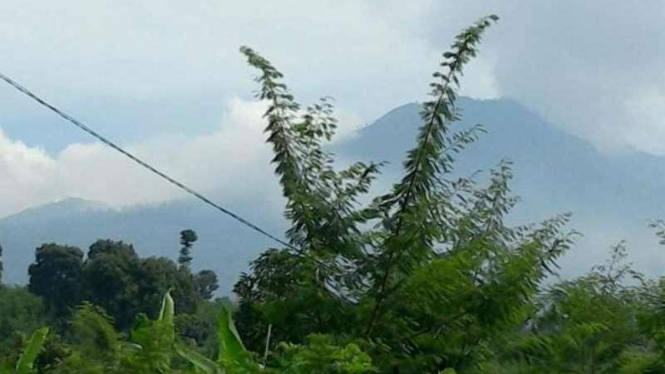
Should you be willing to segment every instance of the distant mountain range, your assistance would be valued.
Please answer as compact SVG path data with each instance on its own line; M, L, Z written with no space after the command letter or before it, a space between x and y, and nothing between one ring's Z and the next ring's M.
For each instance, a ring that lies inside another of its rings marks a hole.
M659 248L655 236L646 226L649 219L665 218L665 159L641 153L602 154L586 142L557 128L512 100L474 100L462 98L463 119L458 126L463 127L479 123L489 132L459 156L458 173L468 174L478 169L487 170L503 159L513 160L515 176L512 190L523 199L510 218L514 221L523 223L542 220L554 214L570 211L574 213L572 226L585 235L562 264L564 275L578 274L602 259L610 245L626 238L632 259L639 269L650 274L661 273L660 263L665 257L665 248ZM137 206L119 211L101 203L73 198L27 210L0 220L0 242L4 246L5 282L24 283L27 279L27 267L34 257L34 249L43 242L55 242L76 245L84 249L98 238L109 238L133 243L141 255L160 255L175 258L179 249L178 232L190 227L199 233L200 240L195 247L195 268L211 268L219 274L222 293L229 293L240 272L247 269L248 262L261 252L274 244L226 218L199 202L186 200L151 206ZM344 160L389 161L377 188L386 188L399 174L405 151L412 147L417 129L420 125L418 104L409 104L394 109L350 138L332 145L333 150ZM236 201L230 206L252 220L274 232L283 232L285 222L263 213L261 198L268 199L267 195L247 201Z

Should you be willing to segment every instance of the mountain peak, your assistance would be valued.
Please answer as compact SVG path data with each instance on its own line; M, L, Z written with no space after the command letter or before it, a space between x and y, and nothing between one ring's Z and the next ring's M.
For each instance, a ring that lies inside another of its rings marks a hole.
M16 214L3 218L3 220L9 220L32 216L51 217L55 217L80 213L99 211L107 211L112 210L112 207L105 203L97 201L84 199L76 197L69 197L67 198L59 199L50 203L28 208Z
M92 200L88 200L76 197L69 197L57 200L52 203L43 206L54 206L87 210L106 210L111 208L108 204L98 201Z

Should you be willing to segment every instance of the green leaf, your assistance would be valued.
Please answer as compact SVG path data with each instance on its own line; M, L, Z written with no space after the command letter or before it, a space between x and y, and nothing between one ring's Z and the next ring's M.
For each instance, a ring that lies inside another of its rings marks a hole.
M132 357L136 370L140 372L154 372L152 371L165 372L170 370L170 361L175 341L174 320L174 302L168 291L163 298L161 310L157 320L153 321L148 320L146 316L141 317L131 335L131 339L135 346L126 346L125 351Z
M240 338L233 321L229 310L224 306L218 322L219 354L218 361L222 366L227 362L243 363L246 359L247 353L243 343Z
M159 315L158 320L163 321L167 324L173 324L174 318L174 302L168 290L163 299L161 310Z
M183 358L191 363L197 369L202 371L206 374L217 374L222 372L219 366L213 361L209 359L195 351L183 346L176 344L175 347L177 353Z
M162 349L166 350L174 344L175 340L174 310L174 302L168 290L163 299L162 306L156 325L156 329L157 337L162 345Z
M16 366L16 374L28 374L32 372L35 359L37 358L43 347L50 329L47 326L34 332L29 340L26 348L19 359Z

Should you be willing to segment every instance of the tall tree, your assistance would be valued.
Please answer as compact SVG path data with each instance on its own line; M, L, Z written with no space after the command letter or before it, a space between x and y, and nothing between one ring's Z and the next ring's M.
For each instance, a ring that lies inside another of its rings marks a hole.
M4 267L2 259L3 255L3 248L1 244L0 245L0 285L2 285L2 279Z
M210 300L214 296L214 292L219 288L218 280L217 276L214 271L210 270L202 270L196 274L195 280L197 291L200 297L204 300Z
M104 308L113 318L118 328L126 330L133 326L137 313L145 313L152 317L157 316L161 299L167 291L172 290L173 297L177 302L177 313L194 313L200 300L195 279L188 267L180 267L170 259L163 257L140 258L133 246L122 242L107 240L99 240L90 246L87 259L83 267L85 299Z
M275 153L274 161L286 201L286 216L291 220L289 248L269 250L252 263L252 272L242 276L235 289L240 299L238 326L250 346L259 350L269 324L275 339L299 343L310 333L328 333L344 339L363 340L386 371L413 372L432 372L450 367L460 369L480 360L486 347L504 332L518 327L527 317L540 283L559 255L569 247L571 237L561 231L568 216L558 216L539 225L512 228L505 225L505 217L516 202L509 189L511 170L508 161L499 164L483 187L472 178L453 177L455 157L470 143L476 140L482 129L475 127L452 130L460 115L456 107L457 92L464 66L476 55L481 36L497 17L490 15L459 34L449 52L444 53L440 71L435 72L430 101L423 104L422 123L413 149L406 155L405 174L389 193L375 197L370 204L359 204L359 196L366 193L381 164L354 164L346 170L335 171L332 155L324 150L323 143L332 137L336 124L329 99L302 111L282 81L282 74L267 60L249 48L241 48L251 66L259 70L259 98L268 101L266 133Z
M180 232L180 242L182 246L180 252L178 263L183 267L189 267L193 258L192 255L192 249L193 245L198 239L197 233L194 230L188 229Z
M83 252L78 248L51 243L43 245L36 249L35 256L35 262L31 264L28 271L30 276L28 288L32 293L43 297L47 302L53 313L57 316L65 315L82 300L82 276Z
M140 273L137 275L136 282L139 286L139 294L141 309L140 311L146 313L150 316L155 316L158 311L159 301L163 296L165 292L170 290L176 303L176 313L195 313L200 300L196 289L195 278L188 268L184 268L180 267L170 259L163 257L151 257L141 260Z
M129 329L139 308L139 289L136 278L140 265L140 260L133 246L125 243L108 240L99 240L90 246L87 258L83 267L83 281L86 300L102 307L114 318L117 325L120 329Z

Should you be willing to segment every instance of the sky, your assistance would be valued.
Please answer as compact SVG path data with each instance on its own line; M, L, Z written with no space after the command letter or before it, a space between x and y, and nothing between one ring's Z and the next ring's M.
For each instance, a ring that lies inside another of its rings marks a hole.
M352 136L353 130L371 122L395 106L425 99L431 74L457 32L484 15L496 13L502 20L488 31L477 59L468 68L461 93L476 98L514 98L563 129L587 140L603 152L642 152L665 155L665 69L664 27L665 3L658 1L499 1L465 2L442 0L314 0L258 1L88 0L0 1L0 70L151 162L202 191L230 200L246 193L247 185L270 183L269 150L263 142L261 114L264 107L253 99L253 75L237 49L246 44L266 56L279 68L298 99L305 105L327 95L335 97L343 136ZM26 208L70 196L102 201L115 206L160 202L182 197L181 193L123 159L3 84L0 89L0 218Z

